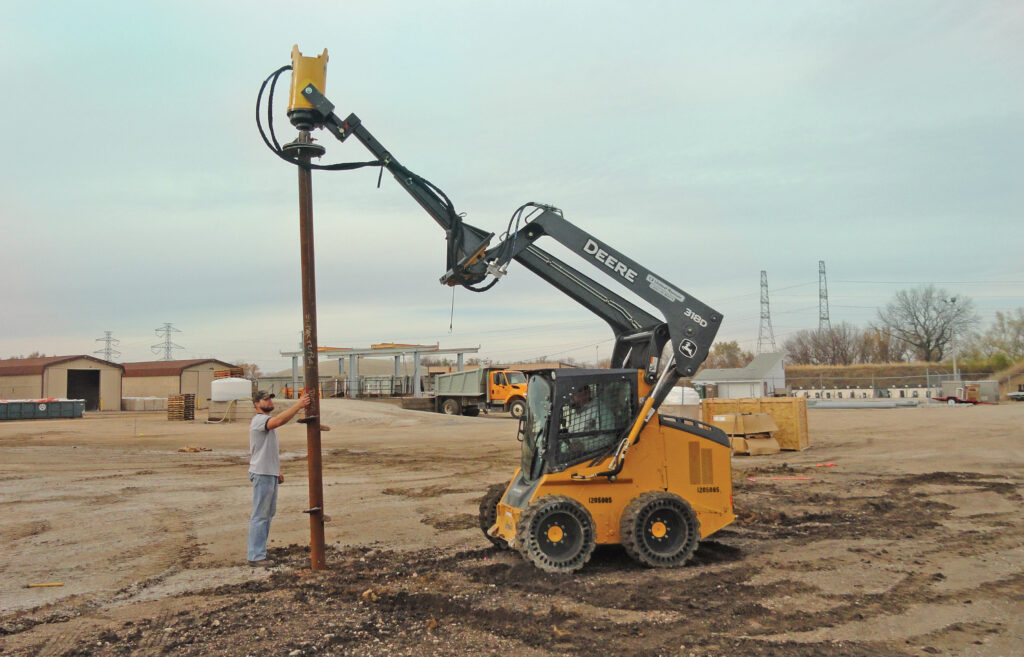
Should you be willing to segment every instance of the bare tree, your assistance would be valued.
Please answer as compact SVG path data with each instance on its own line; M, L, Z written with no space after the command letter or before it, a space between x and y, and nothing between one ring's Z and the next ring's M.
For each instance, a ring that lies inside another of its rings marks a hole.
M876 328L907 343L921 360L934 362L941 361L956 337L966 337L978 320L971 299L963 296L952 296L945 291L930 284L916 288L899 291L884 309L878 309L878 324Z
M801 330L785 341L784 345L789 361L794 364L823 365L847 365L859 362L861 358L863 337L861 330L849 323L845 322L816 330Z
M859 361L865 363L890 363L904 361L908 351L908 346L905 342L882 330L873 327L863 332L861 340Z
M860 349L863 340L861 330L846 321L820 330L815 333L819 346L819 351L825 364L832 365L849 365L859 361Z
M1005 354L1012 361L1024 360L1024 306L1013 311L1005 313L997 312L994 321L986 332L982 335L980 340L982 348L990 354L995 353Z
M807 365L816 364L815 345L814 347L813 331L809 330L801 330L792 335L783 342L783 349L787 355L787 362L794 365Z

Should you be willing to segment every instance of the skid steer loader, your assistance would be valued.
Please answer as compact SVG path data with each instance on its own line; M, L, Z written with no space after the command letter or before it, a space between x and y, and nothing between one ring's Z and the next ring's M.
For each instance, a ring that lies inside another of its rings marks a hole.
M283 66L265 80L257 100L257 122L265 144L280 158L308 169L347 170L370 166L384 168L447 233L447 268L440 282L482 293L497 284L513 259L605 321L616 335L610 369L563 369L534 373L528 385L526 414L520 419L521 461L509 482L489 490L480 505L480 527L493 544L516 549L539 568L553 572L571 572L584 566L598 544L620 544L640 563L653 567L675 567L687 561L703 538L733 522L730 442L721 430L694 420L659 415L657 410L681 377L692 377L706 357L723 318L721 314L564 218L558 207L530 202L515 210L497 244L491 247L493 234L466 223L439 187L401 165L353 113L341 120L324 94L327 54L304 58L295 46L291 66ZM311 148L310 131L323 127L341 142L354 137L376 158L370 161L315 165L294 156ZM659 318L540 248L538 240L553 239L663 314ZM273 91L280 75L293 70L288 116L300 134L296 141L280 147L272 128ZM260 123L260 103L269 84L268 135ZM632 219L622 225L629 230L643 230L643 224Z

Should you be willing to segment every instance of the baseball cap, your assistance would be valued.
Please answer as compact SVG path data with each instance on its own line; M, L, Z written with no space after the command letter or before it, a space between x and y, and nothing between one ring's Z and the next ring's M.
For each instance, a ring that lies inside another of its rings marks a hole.
M275 398L275 394L262 390L256 392L253 396L253 403L257 403L264 399L271 399Z

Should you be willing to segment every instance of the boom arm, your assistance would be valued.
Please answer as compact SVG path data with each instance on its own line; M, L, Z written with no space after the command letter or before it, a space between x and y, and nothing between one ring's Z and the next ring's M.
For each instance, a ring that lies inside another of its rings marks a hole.
M334 114L334 105L320 93L313 84L308 84L301 92L323 120L323 125L342 142L352 135L369 150L396 180L445 231L448 243L448 269L441 281L449 285L459 284L471 289L491 275L499 277L510 260L516 260L546 281L603 319L612 329L616 339L610 366L645 370L648 381L654 383L664 345L671 340L673 373L666 385L657 385L655 408L678 378L693 375L707 356L722 319L721 314L565 219L557 209L543 206L540 214L521 228L504 236L497 246L488 248L494 235L464 222L441 190L401 165L394 157L369 131L354 113L343 121ZM537 246L535 242L543 236L549 236L581 256L614 280L661 311L666 320L660 320Z

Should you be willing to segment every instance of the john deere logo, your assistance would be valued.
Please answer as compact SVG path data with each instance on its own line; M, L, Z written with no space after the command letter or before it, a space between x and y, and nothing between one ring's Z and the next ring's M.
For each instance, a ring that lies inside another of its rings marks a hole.
M679 352L687 358L692 358L696 355L697 347L695 343L688 339L683 339L679 346Z

